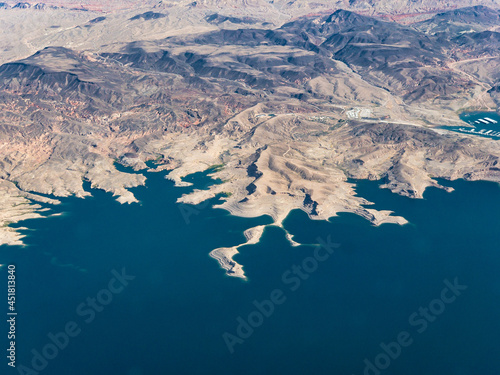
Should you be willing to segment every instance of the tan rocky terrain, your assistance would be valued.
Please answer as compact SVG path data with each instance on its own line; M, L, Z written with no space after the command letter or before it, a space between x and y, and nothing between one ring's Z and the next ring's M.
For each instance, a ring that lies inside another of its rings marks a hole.
M0 157L1 243L19 243L20 237L7 224L37 214L36 200L48 200L39 194L88 196L81 183L88 180L94 187L113 192L121 203L136 202L129 188L145 183L144 174L118 171L115 162L144 171L147 160L155 160L157 170L171 169L168 178L182 186L186 175L220 165L212 175L224 182L182 197L179 202L198 203L220 194L226 197L221 207L239 216L270 215L279 227L291 209L304 209L312 219L327 219L341 212L354 212L377 225L388 222L406 224L406 219L369 208L371 203L355 193L355 179L383 180L394 193L420 199L428 186L440 187L435 178L500 181L500 141L441 130L442 125L465 125L457 115L463 109L497 110L499 97L500 34L493 30L500 25L497 9L475 7L442 13L419 23L404 25L343 10L296 18L278 27L257 14L246 18L236 17L234 8L224 14L212 11L216 4L200 1L206 11L201 24L195 11L184 20L174 17L184 10L157 7L153 10L116 12L80 27L41 36L36 45L52 45L20 59L11 58L27 51L14 51L0 68ZM243 276L242 268L231 260L238 247L215 250L212 255L233 275ZM245 232L249 243L257 242L264 228L256 227ZM123 35L112 41L120 25L127 28Z

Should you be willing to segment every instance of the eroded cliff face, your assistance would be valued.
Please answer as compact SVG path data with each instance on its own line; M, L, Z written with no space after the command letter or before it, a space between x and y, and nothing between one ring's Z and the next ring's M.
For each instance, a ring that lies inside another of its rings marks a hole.
M183 176L217 165L224 165L212 175L225 182L180 198L183 203L197 203L221 193L229 193L221 207L241 216L271 215L279 226L291 209L304 209L312 218L326 219L342 211L354 212L377 224L385 222L406 223L405 219L372 209L364 198L355 194L353 179L385 179L385 186L394 192L419 199L427 186L438 186L435 178L500 181L499 163L500 147L496 140L448 132L438 126L461 124L456 111L466 108L497 110L500 51L497 10L471 8L439 15L424 23L406 26L341 10L325 15L303 17L278 28L271 27L218 29L196 34L177 35L155 41L108 44L100 52L50 46L29 57L0 66L0 180L2 243L17 243L20 236L4 225L35 214L39 207L25 203L43 198L36 193L85 197L82 180L90 181L93 187L113 192L122 203L136 201L128 189L145 183L144 175L117 171L115 162L142 170L147 160L156 160L156 169L170 169L169 178L181 185ZM442 29L443 18L458 26ZM134 22L156 22L154 16ZM259 230L253 230L248 240L258 237ZM229 265L221 252L216 255Z

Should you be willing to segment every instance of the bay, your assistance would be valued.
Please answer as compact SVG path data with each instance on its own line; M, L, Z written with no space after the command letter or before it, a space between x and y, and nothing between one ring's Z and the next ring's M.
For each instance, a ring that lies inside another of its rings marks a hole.
M372 208L392 210L411 222L404 226L386 224L376 228L360 216L344 213L327 221L311 221L303 211L293 211L283 225L302 246L292 247L279 227L267 227L259 245L244 246L234 260L243 265L249 280L227 277L208 254L213 248L237 245L245 241L243 231L251 227L271 223L269 216L251 219L234 217L223 210L211 208L221 197L211 200L210 204L190 207L174 203L182 194L213 183L205 172L188 177L194 187L177 188L160 173L147 173L147 186L132 189L141 204L121 205L110 194L85 186L94 195L89 199L62 198L62 204L50 210L61 215L25 221L15 226L27 228L26 247L0 247L0 264L16 264L17 288L17 364L31 368L34 355L52 342L49 334L63 331L69 322L74 322L80 330L46 365L41 374L61 375L114 374L134 375L157 374L357 374L494 374L500 367L500 348L496 341L500 334L500 246L500 186L488 182L439 181L456 189L451 193L433 188L427 190L422 200L412 200L379 188L379 182L356 180L358 194L376 203ZM117 276L113 271L135 277L118 293L90 319L88 298L95 298ZM467 287L438 314L429 313L426 328L409 320L414 313L422 320L419 308L439 307L443 289L456 282ZM340 244L327 259L311 266L319 239L328 240ZM392 358L382 349L406 332L412 342ZM275 292L282 296L265 315L258 310ZM242 321L249 325L244 338L237 332ZM0 273L6 285L7 274L5 266ZM301 266L303 278L293 274ZM383 368L385 354L390 362Z

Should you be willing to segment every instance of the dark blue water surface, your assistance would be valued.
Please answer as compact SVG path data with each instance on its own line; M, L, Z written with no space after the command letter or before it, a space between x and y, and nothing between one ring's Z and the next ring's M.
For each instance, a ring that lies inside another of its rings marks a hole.
M148 173L147 186L132 189L141 204L121 205L108 193L92 189L92 199L65 198L50 213L60 212L64 215L18 223L27 228L26 247L0 247L0 263L16 265L17 284L16 369L9 368L3 354L0 365L2 374L94 375L109 374L138 375L163 374L304 374L491 375L500 373L500 185L483 182L440 182L456 189L452 194L431 187L423 200L412 200L378 188L378 182L359 182L357 193L374 202L376 209L389 209L409 220L408 226L388 224L376 227L354 214L342 214L327 221L310 221L302 211L292 212L284 225L297 242L310 245L290 247L281 228L267 227L260 244L244 247L234 259L244 265L248 281L227 277L208 253L214 248L242 243L244 229L272 222L269 217L247 219L230 216L226 211L203 206L193 207L187 223L175 199L193 188L177 188L160 173ZM80 332L54 353L49 334L63 331L68 322L74 322ZM318 252L318 237L328 238L341 245L323 262L311 263L311 256ZM134 277L120 293L102 292L113 278L112 270L124 270ZM257 311L254 301L268 300L274 290L281 303L268 307L267 318ZM100 298L113 297L101 311L90 314L87 299L100 294ZM44 351L51 359L33 364L44 370L31 372L33 356ZM198 188L210 183L205 173L190 177ZM305 258L308 272L302 270L302 279L292 274L294 265L303 266ZM0 285L7 283L6 267L0 271ZM468 288L449 291L449 283L464 285ZM237 328L250 317L255 327ZM230 351L223 337L232 337ZM400 338L406 346L392 343ZM2 342L7 347L5 327ZM1 297L7 312L6 295Z

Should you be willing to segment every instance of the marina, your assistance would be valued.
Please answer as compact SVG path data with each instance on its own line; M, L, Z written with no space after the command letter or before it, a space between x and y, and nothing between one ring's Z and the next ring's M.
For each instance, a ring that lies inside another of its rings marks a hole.
M496 132L492 130L482 129L479 130L475 129L462 128L458 128L458 130L457 131L465 133L469 133L473 134L480 135L495 137L500 137L500 132Z
M468 112L460 115L460 119L466 123L474 127L455 127L445 126L444 128L452 131L476 135L476 136L487 137L494 139L500 138L500 116L495 112Z
M497 124L499 122L488 117L486 117L483 119L491 123Z

